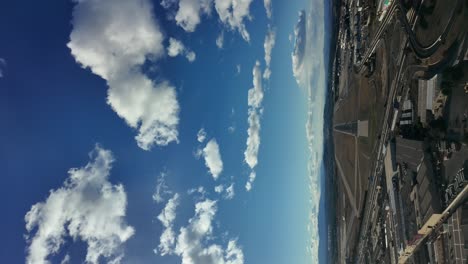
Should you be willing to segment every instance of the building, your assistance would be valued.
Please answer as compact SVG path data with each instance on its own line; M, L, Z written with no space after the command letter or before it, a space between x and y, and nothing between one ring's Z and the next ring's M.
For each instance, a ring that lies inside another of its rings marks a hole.
M440 84L441 78L437 75L428 80L418 80L418 115L422 124L425 125L430 121L429 116L434 114L434 102L435 102L440 90Z
M358 120L357 125L357 133L358 137L368 137L368 120L363 120L365 121Z
M414 111L412 102L410 100L406 100L403 102L401 115L399 121L400 126L411 125L414 123Z
M379 11L377 13L379 17L379 22L381 22L385 16L387 12L390 5L391 5L392 1L388 0L380 0L377 6L378 6L377 10Z
M423 226L427 221L433 214L438 214L442 212L441 196L438 190L437 185L435 182L434 171L432 165L429 160L425 158L418 168L416 179L416 183L413 188L411 196L415 207L418 226Z
M402 241L406 246L408 242L413 239L420 227L417 220L413 199L411 199L414 187L416 183L418 169L423 160L424 156L423 147L424 145L422 141L410 140L399 137L395 138L395 147L394 158L399 171L399 186L397 203L399 203L401 210L401 215L402 237Z
M447 257L448 263L461 264L466 264L468 260L468 201L463 206L459 207L454 213L448 220L446 225L447 229L447 238L446 242L448 245L448 251Z
M446 233L442 232L436 239L433 243L432 241L433 250L434 254L433 259L434 259L434 263L439 264L448 264L447 260L448 258L448 253L445 241L446 241Z

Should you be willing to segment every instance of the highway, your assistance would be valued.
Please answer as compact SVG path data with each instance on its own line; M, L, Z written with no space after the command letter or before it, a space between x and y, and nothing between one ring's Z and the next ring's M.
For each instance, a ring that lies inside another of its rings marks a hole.
M392 0L390 7L388 7L388 10L371 43L369 48L368 48L364 54L363 58L360 63L355 65L356 66L358 70L357 71L358 73L362 71L364 69L365 65L364 65L370 57L374 52L377 46L380 41L382 36L386 30L387 27L389 23L392 19L394 13L398 5L398 4L395 3L399 0L394 0L393 2Z
M358 249L355 263L363 263L362 258L364 257L367 241L367 231L369 228L369 220L372 210L369 210L372 206L374 202L378 184L380 180L381 173L383 170L383 151L384 145L388 140L389 131L390 129L388 121L392 112L393 103L401 77L405 71L403 71L404 63L406 56L404 49L408 43L408 38L403 43L403 48L400 50L398 62L396 65L400 65L391 87L387 101L383 123L381 138L379 142L379 146L377 148L377 158L374 165L374 169L371 174L375 176L375 179L370 180L368 189L369 197L364 207L365 212L364 213L363 222L359 231Z
M377 148L377 157L371 173L371 177L368 188L368 198L365 202L364 209L364 214L359 232L357 249L355 257L355 263L364 263L363 259L365 254L367 243L370 218L372 210L371 209L374 203L377 189L383 169L384 145L388 141L390 133L390 129L388 121L392 113L394 99L397 93L401 78L405 75L411 66L403 70L406 57L405 49L409 42L417 56L429 57L436 51L444 41L453 22L453 18L451 18L444 31L439 38L430 45L426 47L422 46L416 38L414 31L415 24L419 11L416 12L412 9L409 14L411 22L408 22L403 8L398 0L394 0L389 8L370 45L359 64L355 64L354 68L359 74L364 68L366 63L375 51L393 17L395 10L400 12L399 18L403 25L407 34L399 54L396 65L400 65L390 89L381 131L381 137ZM349 124L341 124L335 127L335 131L348 134L352 134L350 130Z
M367 232L369 228L369 219L371 215L371 210L369 210L374 202L378 184L380 180L381 174L383 170L383 159L384 155L382 150L388 139L389 131L389 126L387 120L389 120L390 115L392 112L393 105L392 103L395 97L398 85L403 71L404 61L406 59L406 55L403 49L402 49L399 56L398 65L400 65L399 69L393 83L391 87L390 95L387 100L387 104L383 121L383 125L382 134L379 144L376 161L373 172L370 174L375 176L375 178L369 182L369 189L368 187L369 198L366 202L364 208L365 212L364 213L363 222L359 231L358 249L355 263L363 263L362 258L364 257L367 241ZM407 44L408 40L404 42Z
M368 194L369 200L368 198L364 206L364 213L363 222L359 231L359 236L357 248L357 253L355 257L355 263L363 263L363 258L365 254L367 242L367 232L369 229L369 223L372 209L371 209L374 202L378 184L383 170L383 149L388 139L390 127L389 126L388 121L392 112L393 103L401 77L407 72L403 70L406 53L403 51L408 44L409 40L408 34L406 40L403 42L402 49L400 50L398 62L399 68L392 84L387 101L383 123L381 137L377 150L377 157L371 175L375 176L374 180L369 181ZM385 30L394 13L398 9L403 10L398 0L391 2L391 6L384 19L371 45L366 52L363 59L358 67L358 73L362 70L365 62L369 59L380 41L381 35ZM417 12L412 11L410 15L413 25L410 29L410 32L413 33L414 23L416 22Z
M432 43L426 46L424 46L418 41L416 36L414 32L414 25L412 26L405 16L404 12L399 12L399 18L402 23L403 24L407 34L408 34L411 46L417 57L422 58L428 58L437 51L444 42L449 32L452 27L454 22L457 17L455 14L459 9L459 8L463 8L463 0L458 0L450 15L450 19L447 23L444 29L442 34ZM403 10L400 3L398 1L398 9Z
M411 46L417 57L422 58L428 58L436 52L444 42L454 22L456 17L455 13L458 9L463 7L463 0L457 0L457 3L451 14L450 19L446 25L443 32L434 42L427 46L423 46L418 40L414 32L415 19L419 11L415 13L413 9L410 10L410 22L407 18L406 13L399 0L392 1L387 13L384 18L374 38L369 47L366 51L360 63L355 65L358 73L364 69L366 63L372 55L377 47L395 12L399 13L398 17L406 32ZM423 0L420 6L425 2Z

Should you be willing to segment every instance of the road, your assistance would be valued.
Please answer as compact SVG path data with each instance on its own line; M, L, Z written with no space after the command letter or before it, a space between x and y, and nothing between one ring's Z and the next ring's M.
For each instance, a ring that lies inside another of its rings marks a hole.
M400 13L399 18L404 27L407 34L398 57L398 62L399 68L392 84L387 103L383 120L383 125L381 131L381 138L378 144L376 155L377 156L371 176L375 176L375 180L371 177L368 188L368 198L365 203L364 208L364 215L362 224L359 231L359 235L356 258L356 263L362 263L363 258L367 241L367 231L369 228L369 220L371 213L370 209L375 199L376 189L380 179L383 168L383 149L388 139L390 130L388 121L391 116L393 107L393 101L396 95L402 76L406 74L409 69L403 70L406 55L404 51L409 42L418 56L423 56L427 57L433 54L443 42L454 19L450 20L441 36L433 43L427 47L423 47L416 38L414 32L414 28L419 12L411 10L409 14L411 23L406 19L406 13L398 0L394 0L391 4L369 47L364 54L363 58L360 63L355 64L355 69L359 74L364 68L366 63L374 52L382 38L396 11ZM348 124L340 124L335 127L335 131L338 132L351 135L355 134L352 125Z
M369 181L368 194L369 200L368 198L364 206L364 213L363 222L359 231L359 236L357 249L357 253L355 259L355 263L363 263L363 258L365 254L367 241L367 232L369 229L369 222L371 214L371 209L374 202L378 184L383 170L383 149L388 139L390 130L388 121L392 112L394 98L395 98L397 90L401 78L407 70L403 70L406 54L404 50L409 41L408 35L402 46L403 47L400 52L398 62L399 68L392 84L387 103L383 120L383 124L381 136L377 150L377 158L374 164L374 168L371 174L375 176L375 179ZM385 30L395 11L399 8L403 10L398 0L392 2L392 4L378 31L376 36L365 54L360 66L358 66L358 73L363 69L365 63L370 57L379 43L382 34ZM413 25L412 29L417 18L417 13L413 11L410 15ZM414 31L410 30L411 34Z
M369 219L371 215L371 210L369 210L374 202L375 196L383 167L383 155L382 151L388 139L390 127L388 121L392 112L393 107L393 103L400 80L403 72L404 62L406 58L406 54L403 49L401 49L397 65L400 65L391 87L387 101L384 118L383 119L382 135L379 144L376 161L373 172L370 174L375 176L375 179L370 181L368 189L369 197L364 207L365 212L364 213L363 222L359 231L358 249L355 263L363 263L362 259L365 253L367 241L367 231L369 228ZM406 46L409 39L406 39L402 45Z
M414 25L412 26L405 16L404 12L399 12L399 18L403 25L407 34L408 34L411 46L416 55L420 58L428 58L437 51L444 42L448 34L452 27L454 22L457 17L455 13L460 9L458 8L463 8L463 0L457 0L457 2L451 13L450 18L445 27L442 34L432 43L426 46L424 46L418 41L415 33L414 32ZM403 11L403 7L401 7L401 2L397 1L399 10Z
M369 47L364 54L364 55L360 63L356 64L357 70L358 73L362 71L364 68L367 61L374 52L377 46L380 41L382 36L386 30L389 23L392 19L393 18L393 14L398 6L399 5L395 3L399 1L398 0L394 0L393 2L392 0L390 7L388 7L388 10L371 43Z
M382 37L391 21L394 13L397 12L399 20L403 25L409 39L410 44L417 57L422 58L427 58L434 54L444 42L454 22L456 17L455 13L459 8L463 8L463 0L457 0L457 3L451 14L450 19L446 25L442 34L434 42L427 46L423 46L417 39L414 30L417 15L420 11L414 12L413 8L410 11L410 21L408 21L405 10L401 5L400 0L393 0L385 17L368 49L366 51L360 63L355 65L358 73L362 72L367 62L374 52L382 38ZM423 0L419 7L423 6L424 0Z

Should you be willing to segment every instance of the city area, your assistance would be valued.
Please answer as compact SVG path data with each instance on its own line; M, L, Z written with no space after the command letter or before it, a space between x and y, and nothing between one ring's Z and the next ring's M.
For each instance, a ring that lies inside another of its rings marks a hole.
M335 166L334 179L327 182L334 195L332 208L336 208L333 216L329 221L329 248L328 259L330 263L468 263L468 4L468 0L343 0L335 3L336 33L330 88L334 97L332 133L333 137Z

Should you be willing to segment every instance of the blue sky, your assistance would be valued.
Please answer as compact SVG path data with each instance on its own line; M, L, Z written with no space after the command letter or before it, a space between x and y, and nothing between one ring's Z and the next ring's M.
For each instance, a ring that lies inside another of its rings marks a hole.
M0 159L3 178L0 208L5 213L1 221L2 243L0 255L4 263L84 263L298 263L317 262L317 247L311 247L318 239L317 213L320 194L318 167L321 163L325 80L324 47L326 37L322 1L242 1L234 9L230 0L103 1L99 0L11 3L0 3L0 72L0 117L2 121ZM296 31L300 10L304 10L305 30ZM304 39L305 49L295 48ZM308 119L314 124L306 130Z

